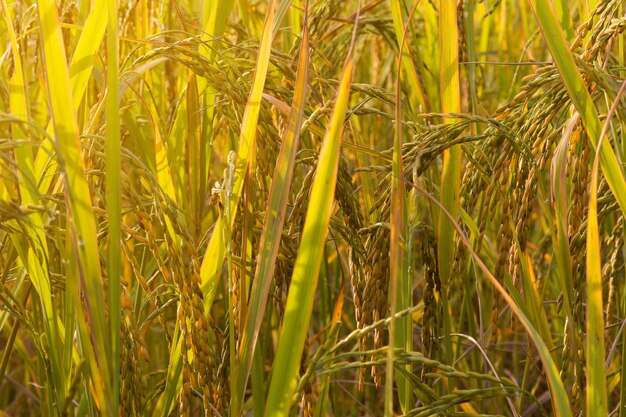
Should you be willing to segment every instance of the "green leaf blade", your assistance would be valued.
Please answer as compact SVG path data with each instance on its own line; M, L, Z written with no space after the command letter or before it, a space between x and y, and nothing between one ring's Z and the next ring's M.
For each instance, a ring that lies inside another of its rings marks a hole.
M288 415L291 404L292 396L297 384L297 375L312 309L322 257L333 205L343 125L349 99L351 75L353 64L350 56L345 65L333 114L319 154L317 170L313 183L300 246L296 260L289 290L283 323L280 333L276 357L264 415L266 417L283 417Z

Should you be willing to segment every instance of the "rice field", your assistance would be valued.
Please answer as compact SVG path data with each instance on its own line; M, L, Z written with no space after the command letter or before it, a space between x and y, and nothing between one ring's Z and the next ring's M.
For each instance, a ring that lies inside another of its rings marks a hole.
M625 282L626 142L626 3L616 0L97 0L0 0L0 416L84 417L253 416L257 417L602 416L626 417L626 286Z

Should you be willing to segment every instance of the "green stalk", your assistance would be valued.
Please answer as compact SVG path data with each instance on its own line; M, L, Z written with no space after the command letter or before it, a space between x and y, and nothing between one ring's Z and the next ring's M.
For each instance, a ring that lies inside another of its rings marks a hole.
M598 185L600 152L596 151L596 155L594 159L590 189L590 197L587 222L586 251L587 297L586 344L586 411L599 415L608 415L608 406L605 364L605 328L602 287L602 273L598 216ZM597 148L601 148L610 125L610 120L615 113L622 97L626 90L626 81L624 81L609 111L599 138Z
M440 32L439 36L441 61L440 66L440 78L442 103L441 110L445 113L460 113L460 80L458 64L458 34L456 0L439 0L439 20ZM453 218L458 218L461 171L461 145L454 145L443 152L443 160L440 193L440 202ZM453 226L444 214L440 213L438 221L438 240L437 244L438 258L438 267L443 293L447 290L451 277L451 267L454 261L455 231ZM444 330L446 345L447 362L452 363L453 355L451 342L448 336L451 332L450 313L448 309L446 296L441 296L444 314ZM445 119L446 122L451 123L452 119Z
M409 272L409 255L406 248L407 234L406 226L407 222L407 211L402 154L403 135L402 131L401 82L401 72L402 66L405 62L403 50L406 44L408 28L419 1L414 4L402 33L399 47L400 53L398 58L396 86L395 115L396 124L395 128L391 183L391 214L390 223L391 227L390 246L390 291L391 319L389 327L389 339L392 343L387 353L387 364L385 390L385 415L389 417L393 416L393 392L394 348L398 348L407 352L412 352L412 318L406 316L398 319L398 325L396 329L395 313L399 310L404 310L412 306L412 282ZM402 372L397 378L397 382L401 409L404 414L408 413L413 404L413 399L410 381ZM404 368L410 374L412 365L408 364Z
M118 80L119 76L119 46L117 20L118 10L117 0L108 0L108 15L115 17L108 20L107 53L106 139L106 207L108 219L108 242L107 273L109 281L109 328L111 344L112 410L118 410L120 394L120 343L121 321L121 196L121 150L119 104L118 98L119 92Z

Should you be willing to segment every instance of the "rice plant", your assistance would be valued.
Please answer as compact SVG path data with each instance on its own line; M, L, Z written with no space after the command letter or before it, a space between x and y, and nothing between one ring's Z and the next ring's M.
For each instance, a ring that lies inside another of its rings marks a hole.
M618 0L351 0L98 0L0 0L0 341L0 416L236 416L410 416L626 416L626 289L625 280L626 144L626 8Z

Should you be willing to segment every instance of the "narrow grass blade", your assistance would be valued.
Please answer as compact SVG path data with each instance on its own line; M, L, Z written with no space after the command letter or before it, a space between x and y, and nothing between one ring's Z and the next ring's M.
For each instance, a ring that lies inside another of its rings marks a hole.
M108 20L107 55L106 138L105 162L106 168L106 204L108 232L107 274L109 281L108 295L109 299L109 328L111 344L112 409L117 410L119 406L120 388L120 343L121 321L121 227L121 190L122 186L121 177L121 149L119 103L118 95L119 91L118 77L119 69L119 45L117 20L118 8L118 0L107 0L108 14L114 18Z
M593 165L592 172L587 223L586 247L587 299L586 338L586 406L587 412L592 412L601 415L608 415L608 407L605 364L605 329L602 288L601 245L598 221L598 185L600 153L599 149L603 145L611 120L626 89L626 81L624 81L608 114L599 138Z
M232 396L232 409L235 415L239 415L256 345L267 302L274 271L276 258L279 248L295 163L295 157L298 146L301 124L305 109L309 62L307 21L305 16L304 28L300 51L295 86L295 93L287 127L283 135L282 142L271 185L269 197L266 208L264 224L259 249L256 271L251 291L245 327L239 346L239 368L236 376L235 391Z
M391 183L390 254L390 293L391 318L389 329L389 338L394 347L408 352L412 351L412 319L408 317L403 317L399 319L396 327L395 313L399 310L404 310L412 306L412 280L409 274L408 257L406 245L407 237L407 207L402 156L402 148L403 140L401 99L402 95L401 84L401 70L403 63L406 67L404 52L408 27L419 2L415 2L407 21L406 28L403 28L399 46L400 53L398 58L396 88L395 115L395 124L393 155ZM385 389L385 416L393 416L393 387L394 349L388 349ZM402 373L397 376L398 395L402 412L406 414L413 404L411 387L410 383ZM405 367L407 372L411 373L411 365ZM399 4L395 2L397 7L399 12Z
M590 192L590 200L588 214L586 245L587 298L586 339L586 403L587 411L591 410L598 415L608 415L607 408L606 378L604 364L605 355L602 280L600 245L600 240L598 228L597 197L598 167L598 159L596 158L593 169Z
M458 36L456 2L449 0L440 0L440 35L441 61L440 76L442 103L442 113L460 113L460 82L458 66ZM459 146L454 146L443 153L443 162L441 188L441 203L455 218L458 212L460 178L461 150ZM439 269L443 283L447 283L451 271L454 243L454 229L442 214L439 221L439 241L438 245L439 263Z
M457 2L453 0L439 0L439 22L440 64L441 110L445 113L459 113L461 108L460 99L460 80L458 58L459 51L458 47ZM459 211L460 184L461 176L461 145L455 145L444 151L443 156L440 192L440 201L447 211L456 219ZM455 229L446 216L440 213L438 221L438 238L437 242L438 266L443 292L447 288L451 277L451 268L454 260L455 236ZM448 310L446 297L441 297L444 313L444 334L451 334L450 314ZM448 363L452 363L452 347L449 337L446 337L446 351Z
M394 317L397 310L402 310L410 306L411 283L407 273L406 250L404 242L406 238L405 230L406 218L405 193L403 178L403 171L401 150L402 142L399 79L398 81L396 111L396 128L393 153L394 159L392 166L391 193L391 216L390 223L391 227L390 242L390 289L391 321L389 327L389 338L394 346L411 351L410 341L412 337L410 327L407 330L407 323L412 322L408 316L400 319L397 327ZM393 417L393 387L394 349L388 349L385 390L385 416ZM397 379L400 399L403 413L407 412L410 405L411 392L410 387L404 377L399 375Z
M297 384L298 367L300 363L313 305L322 256L331 215L337 174L342 131L350 94L350 87L353 64L351 52L344 66L334 110L320 152L306 216L300 246L296 260L289 290L283 323L280 334L264 416L269 417L284 417L288 415L294 390Z
M574 287L572 267L572 260L568 232L568 207L567 203L568 197L566 169L567 163L567 156L571 138L574 129L579 120L579 113L575 113L570 119L561 139L558 144L553 158L551 170L551 191L554 208L554 222L556 228L550 227L553 236L555 257L557 265L557 280L564 299L564 306L568 319L568 334L571 348L574 352L578 351L578 338L574 327L575 319L573 311ZM578 368L579 364L573 365Z
M567 179L566 175L567 153L569 148L570 140L574 128L579 119L578 113L570 119L563 136L557 146L555 154L553 159L551 171L551 193L555 208L556 235L555 240L555 254L561 282L561 288L564 294L564 301L567 312L571 317L571 310L573 295L573 287L571 257L568 232L567 211L567 189L566 185Z

